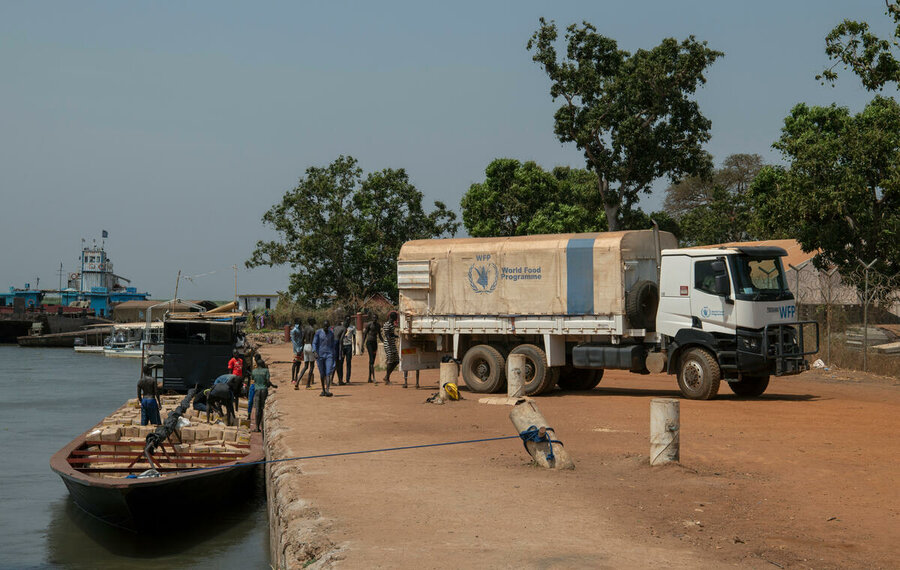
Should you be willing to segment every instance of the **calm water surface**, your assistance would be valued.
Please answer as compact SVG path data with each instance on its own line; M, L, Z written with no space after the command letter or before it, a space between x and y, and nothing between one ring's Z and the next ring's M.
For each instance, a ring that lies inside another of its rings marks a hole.
M72 502L61 479L49 467L50 457L68 442L135 395L140 359L107 358L101 355L75 353L72 349L39 349L0 345L0 362L4 367L0 380L0 568L267 568L269 564L267 519L264 488L261 476L247 501L232 511L209 518L201 513L171 512L171 532L149 538L113 529L87 516Z

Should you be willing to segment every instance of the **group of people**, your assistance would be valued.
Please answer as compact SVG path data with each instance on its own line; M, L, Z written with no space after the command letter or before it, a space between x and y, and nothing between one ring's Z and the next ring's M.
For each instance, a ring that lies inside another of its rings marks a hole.
M300 318L296 320L290 334L294 355L292 370L292 381L295 390L299 388L304 376L306 376L306 389L312 388L314 370L318 368L322 390L319 396L328 397L333 395L331 390L334 374L337 373L338 385L345 385L351 383L352 359L357 330L347 316L342 323L332 327L329 321L325 320L320 328L315 329L315 319L309 318L306 324L301 325ZM373 316L362 331L363 341L369 356L369 366L367 382L375 384L375 363L379 341L383 343L386 359L386 373L384 379L384 384L391 384L390 376L399 363L396 328L398 316L396 312L391 312L388 319L383 325L379 324L377 317Z
M193 408L207 414L206 418L209 422L211 413L215 412L224 417L227 425L236 425L237 404L245 389L245 381L248 401L246 418L251 419L253 409L256 409L255 431L262 429L264 416L263 412L269 389L279 387L271 381L268 367L260 354L254 354L252 370L245 371L244 357L235 349L227 365L228 372L217 377L210 388L196 391L192 403ZM141 425L161 424L160 412L161 408L160 391L156 379L152 375L152 367L145 365L137 387L137 393L141 408Z
M315 320L311 318L303 326L298 318L290 332L294 355L290 379L296 391L306 375L306 389L312 389L314 370L318 368L321 386L320 396L333 397L331 390L334 374L337 374L338 385L349 385L351 381L352 359L357 330L347 316L340 324L332 327L327 319L319 329L314 328ZM249 421L255 403L256 415L256 430L260 431L263 421L263 412L269 388L278 388L271 380L267 365L259 354L254 354L252 370L245 374L244 358L237 349L227 364L228 372L216 378L211 388L196 392L192 405L194 409L207 413L207 422L213 410L225 418L227 425L234 425L236 416L236 405L244 390L246 379L248 400L247 415ZM375 363L379 341L383 344L386 361L384 383L390 386L392 374L399 364L396 328L399 314L393 310L384 324L380 324L374 314L362 332L363 342L369 357L368 382L375 383ZM141 408L141 425L160 424L160 391L150 366L144 366L142 376L138 383L137 393ZM416 387L420 386L418 370L416 376ZM404 387L408 386L404 372Z
M306 376L306 388L311 390L315 368L318 368L322 390L320 396L329 397L333 395L330 389L336 372L339 385L351 384L353 345L357 328L351 323L351 318L345 317L343 322L333 327L327 319L318 330L314 328L315 320L310 317L306 324L301 326L300 319L296 319L290 334L294 355L292 367L292 381L295 391L299 389L300 382Z
M254 364L248 375L244 372L244 357L236 350L227 365L229 372L216 378L211 388L199 392L194 396L193 407L199 411L205 411L209 422L210 413L214 411L225 418L226 425L234 425L237 411L236 405L244 390L246 379L247 387L247 420L252 418L252 409L256 408L255 431L260 431L264 422L264 407L268 397L268 389L279 387L271 381L268 367L260 354L253 354Z

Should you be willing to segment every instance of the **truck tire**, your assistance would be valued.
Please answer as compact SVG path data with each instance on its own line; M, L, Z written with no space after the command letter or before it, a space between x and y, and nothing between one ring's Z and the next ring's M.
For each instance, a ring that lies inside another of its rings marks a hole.
M681 392L686 398L700 400L708 400L713 398L717 395L721 379L721 370L714 356L706 350L701 348L691 348L681 358L677 378L678 385Z
M463 380L468 388L474 392L481 393L489 393L496 392L502 389L505 383L505 358L494 348L484 344L471 347L466 351L461 364Z
M561 370L561 376L558 382L558 386L563 390L582 391L591 390L599 384L602 378L604 370L600 369L578 369L568 365Z
M625 295L625 311L632 328L641 328L650 332L655 331L656 316L659 300L659 291L656 283L646 280L637 282Z
M522 344L513 349L509 354L521 354L525 356L526 362L524 392L529 396L538 395L552 390L555 386L558 379L558 369L552 368L548 366L545 352L537 346L530 344Z
M764 393L769 383L770 376L768 374L759 376L744 376L739 382L729 382L728 386L735 395L747 397L758 397Z

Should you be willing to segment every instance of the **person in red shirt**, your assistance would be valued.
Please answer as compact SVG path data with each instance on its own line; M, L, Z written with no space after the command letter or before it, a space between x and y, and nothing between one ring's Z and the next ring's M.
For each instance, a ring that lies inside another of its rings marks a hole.
M233 358L230 359L227 366L230 374L232 374L240 378L243 377L243 357L239 355L238 351L236 349L233 353Z

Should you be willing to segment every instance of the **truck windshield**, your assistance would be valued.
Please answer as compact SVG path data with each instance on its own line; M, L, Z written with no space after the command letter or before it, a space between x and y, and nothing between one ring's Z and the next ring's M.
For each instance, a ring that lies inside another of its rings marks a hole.
M737 298L748 300L760 301L764 300L768 301L792 299L793 297L787 285L780 257L759 257L743 255L733 256L733 276L735 284L735 294Z

